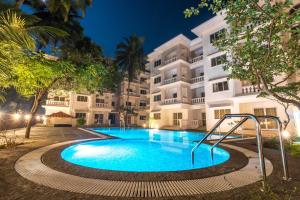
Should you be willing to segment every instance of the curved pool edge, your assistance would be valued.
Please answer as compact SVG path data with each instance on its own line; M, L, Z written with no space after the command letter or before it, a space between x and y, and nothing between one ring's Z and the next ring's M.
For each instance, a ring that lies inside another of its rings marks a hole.
M165 141L153 141L137 139L114 139L112 140L103 140L89 141L71 145L62 150L60 156L65 161L79 166L91 168L99 170L134 173L167 173L197 170L207 168L215 167L227 162L231 156L229 152L221 147L217 147L214 152L215 152L214 160L211 159L210 154L210 144L203 144L196 154L195 164L192 164L190 152L191 152L194 145L193 143L185 143Z
M79 193L91 194L104 196L127 197L154 197L177 196L182 196L202 194L224 191L229 190L251 184L261 180L259 170L259 161L256 153L247 149L227 144L222 145L241 152L249 158L249 161L247 165L241 169L230 173L206 178L190 180L168 181L152 181L148 182L142 181L117 181L86 178L72 175L57 171L50 168L42 163L41 158L44 153L52 149L63 145L98 139L100 138L90 138L92 139L76 140L54 144L37 149L26 154L19 158L15 164L15 170L23 177L38 184L56 189L61 190ZM270 161L266 158L266 165L267 175L271 174L273 170L273 167Z

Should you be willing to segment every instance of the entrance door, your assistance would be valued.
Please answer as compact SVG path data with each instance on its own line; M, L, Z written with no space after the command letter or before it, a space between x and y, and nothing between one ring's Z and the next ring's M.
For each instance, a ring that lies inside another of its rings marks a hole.
M95 124L98 124L102 125L103 123L103 114L95 114L94 120L95 118Z
M202 121L202 126L205 127L206 127L206 113L201 113Z
M180 125L180 121L182 118L182 113L173 113L173 125L175 126L179 126Z
M109 117L110 123L111 125L115 125L116 121L116 117L115 113L109 113Z

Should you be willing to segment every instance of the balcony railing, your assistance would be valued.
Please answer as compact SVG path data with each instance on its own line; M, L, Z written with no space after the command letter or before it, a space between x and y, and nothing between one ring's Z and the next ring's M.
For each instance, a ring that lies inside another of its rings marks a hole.
M109 105L106 103L96 103L96 107L99 108L109 108Z
M174 62L178 59L177 56L174 56L164 61L164 65L166 65L170 63Z
M182 99L174 98L165 99L162 103L164 104L162 105L167 105L171 104L182 103L189 104L190 102L189 103L188 98L184 98L184 96Z
M193 98L192 100L192 104L201 104L205 103L205 97L199 97L197 98Z
M168 79L164 80L164 84L168 84L173 83L177 81L177 77L175 77Z
M192 84L193 83L196 83L204 81L204 76L197 76L199 77L195 77L191 79Z
M191 64L196 63L200 61L203 60L203 55L202 55L195 57L191 59L190 58L190 63L193 63Z
M243 86L242 89L242 93L243 95L252 94L258 93L260 91L257 86L249 85L251 86Z
M165 99L163 102L163 104L167 105L168 104L172 104L179 103L179 99L175 98L171 98L169 99Z
M49 106L69 106L69 102L67 101L58 101L50 100L46 100L46 105Z

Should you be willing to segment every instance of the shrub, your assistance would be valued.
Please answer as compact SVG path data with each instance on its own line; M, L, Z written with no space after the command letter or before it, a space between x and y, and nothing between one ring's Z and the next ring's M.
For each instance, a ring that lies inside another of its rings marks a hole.
M290 151L292 156L300 157L300 145L298 144L293 144L292 146L291 144Z
M77 120L77 124L78 126L82 126L85 125L86 121L84 118L78 118Z

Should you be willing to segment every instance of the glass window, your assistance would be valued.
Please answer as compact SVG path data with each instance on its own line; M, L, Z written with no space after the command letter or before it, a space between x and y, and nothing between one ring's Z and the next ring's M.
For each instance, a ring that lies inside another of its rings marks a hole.
M211 59L211 67L212 67L223 64L226 62L226 55L225 54L220 56L219 56Z
M215 110L214 111L214 117L215 119L219 119L223 118L225 114L231 114L231 109L217 109Z
M224 35L225 31L224 27L223 29L220 30L210 35L210 43L212 43L218 40Z
M213 92L217 92L229 90L228 81L225 81L223 82L214 83L213 85Z
M77 96L77 101L86 102L87 102L88 98L87 96Z
M161 95L155 95L154 98L154 102L161 101Z
M157 120L161 119L161 114L159 113L154 113L153 117L154 117L155 120Z
M97 124L103 124L103 116L105 115L101 114L95 114L94 119L94 123Z
M160 66L161 64L161 59L157 60L154 62L154 67Z
M98 99L97 97L96 102L97 103L104 103L104 99Z
M146 120L146 116L141 115L140 118L140 120Z
M158 77L154 78L154 84L157 84L161 82L161 77Z
M143 95L147 94L147 91L143 89L141 91L140 89L140 94L145 94Z
M86 113L76 113L75 116L77 118L81 118L85 119L86 117Z

